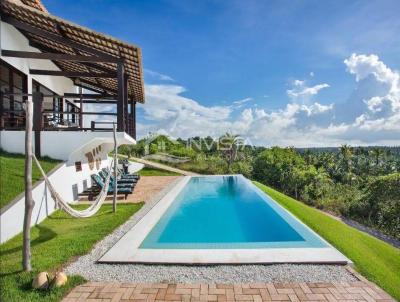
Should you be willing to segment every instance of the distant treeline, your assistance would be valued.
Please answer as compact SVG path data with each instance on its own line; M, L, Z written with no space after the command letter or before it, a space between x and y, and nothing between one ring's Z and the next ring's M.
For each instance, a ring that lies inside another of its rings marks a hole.
M388 153L390 153L394 155L400 155L400 146L352 146L353 150L357 150L356 149L360 150L360 152L368 152L374 149L379 149L383 150ZM298 152L303 153L308 151L314 153L334 152L335 153L340 152L340 148L338 147L312 147L310 148L295 148Z

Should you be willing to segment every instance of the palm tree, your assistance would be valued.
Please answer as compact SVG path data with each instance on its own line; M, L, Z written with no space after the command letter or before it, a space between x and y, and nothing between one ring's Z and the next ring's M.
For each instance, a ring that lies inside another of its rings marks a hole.
M234 135L230 133L226 133L220 137L219 142L220 142L219 147L228 165L228 171L231 172L231 167L234 161L237 159L238 155L238 149L242 142L239 135Z
M375 166L379 166L381 157L385 154L384 150L381 148L373 148L371 151L372 156L375 158Z
M340 152L342 156L345 160L349 160L351 157L353 153L353 150L351 146L346 144L342 144L344 145L340 146Z

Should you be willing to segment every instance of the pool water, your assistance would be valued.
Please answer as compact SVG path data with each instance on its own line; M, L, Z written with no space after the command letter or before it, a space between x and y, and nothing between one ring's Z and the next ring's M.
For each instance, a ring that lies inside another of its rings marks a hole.
M327 245L322 239L300 222L243 176L239 175L232 176L210 176L192 177L141 244L140 248L149 249L203 249L218 248L225 249L236 248L295 247L326 247Z

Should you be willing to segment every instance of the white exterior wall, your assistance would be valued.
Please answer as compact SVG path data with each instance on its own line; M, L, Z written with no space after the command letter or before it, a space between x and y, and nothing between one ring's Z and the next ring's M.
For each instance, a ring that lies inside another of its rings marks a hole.
M57 170L51 174L49 178L52 184L65 201L72 203L77 200L77 194L92 186L91 175L99 172L99 170L110 165L108 154L113 148L113 138L111 132L42 132L42 133L50 136L42 139L52 142L51 148L46 145L42 145L52 157L66 158L65 160ZM15 199L12 203L1 210L0 223L0 244L22 232L23 227L24 207L25 199L23 194ZM32 226L38 224L55 210L55 204L44 182L40 182L33 190L33 197L35 204L32 215ZM13 138L12 144L9 144L10 139L5 146L0 145L0 147L9 152L23 153L24 143L24 131L0 131L1 137ZM125 133L119 132L117 136L117 140L118 144L131 144L135 142L132 138ZM82 171L77 171L75 165L75 161L81 161ZM93 161L90 164L88 154L91 153Z
M102 144L111 151L113 147L113 133L104 131L105 132L95 131L97 132L67 131L41 131L41 155L50 157L56 159L67 161L71 160L75 162L81 158L86 153L85 148L90 149ZM20 131L2 130L0 133L0 148L11 153L25 153L25 131ZM117 132L117 145L128 144L134 144L137 142L124 132ZM35 140L33 134L33 148L35 145Z
M90 171L88 163L82 163L82 171L77 173L74 164L64 163L60 164L60 167L50 175L49 179L52 184L65 201L74 201L76 197L76 191L72 188L76 186L80 193L84 188L84 182L86 181L87 186L90 187L91 183L90 175L99 171L96 168ZM4 242L23 231L23 223L25 203L24 195L23 195L6 210L2 210L0 222L0 243ZM45 183L42 180L32 191L33 197L35 204L32 214L32 220L31 225L33 226L39 223L43 220L55 210L55 203L46 187ZM100 169L109 165L109 161L106 157L106 154L102 154L102 159Z
M76 194L91 186L91 174L98 173L98 170L109 165L107 154L113 149L113 132L52 131L41 131L41 154L64 161L61 165L49 178L55 188L65 200L73 202L77 199ZM33 79L59 95L70 92L76 92L76 88L71 80L65 77L53 76L29 75L29 69L59 70L55 64L48 60L40 60L6 57L0 58L27 75L28 93L32 93L32 83ZM22 194L7 206L0 210L0 243L5 242L22 231L24 212L24 195ZM0 21L0 40L2 49L23 51L40 52L35 48L29 46L29 42L19 31L9 24ZM35 203L32 216L32 226L40 222L54 211L54 203L43 181L33 189L33 196ZM0 148L10 153L25 153L25 131L9 131L1 130L0 135ZM118 132L117 137L118 144L134 144L135 140L123 132ZM76 171L75 162L81 162L82 171ZM89 162L88 153L95 161Z

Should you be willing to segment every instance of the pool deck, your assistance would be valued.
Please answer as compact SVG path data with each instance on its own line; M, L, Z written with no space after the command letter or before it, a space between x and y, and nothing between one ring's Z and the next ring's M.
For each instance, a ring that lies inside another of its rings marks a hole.
M163 190L176 180L183 176L141 176L139 180L134 189L133 193L128 195L126 200L120 197L118 200L119 203L131 203L148 202L152 198ZM92 203L85 198L83 198L78 202L82 204ZM107 196L105 203L112 203L112 196Z
M396 301L375 285L367 281L358 281L356 282L320 283L253 283L231 284L208 284L204 283L190 284L160 283L152 283L148 284L138 283L122 283L90 282L75 288L63 299L63 302L89 301L93 302L106 301L118 302L137 301L251 301L289 301L293 302L308 301L326 301L359 302L364 301L369 302L378 301L382 302Z
M97 261L100 263L159 263L182 264L253 264L260 263L264 264L285 263L347 264L352 262L332 246L327 243L327 247L313 248L262 248L212 249L148 249L140 248L141 244L156 223L170 206L177 196L190 180L191 176L186 176L179 179L176 183L136 224L109 250Z
M81 275L91 282L76 287L62 300L66 302L85 301L89 302L132 301L288 301L296 302L303 301L338 301L345 302L368 301L390 302L395 300L374 284L368 281L348 266L334 265L293 265L287 264L265 265L240 265L188 266L123 264L125 265L101 264L96 261L143 217L158 203L160 199L179 183L179 178L173 181L155 196L146 202L142 209L111 234L98 243L90 253L80 257L64 269L68 275Z

